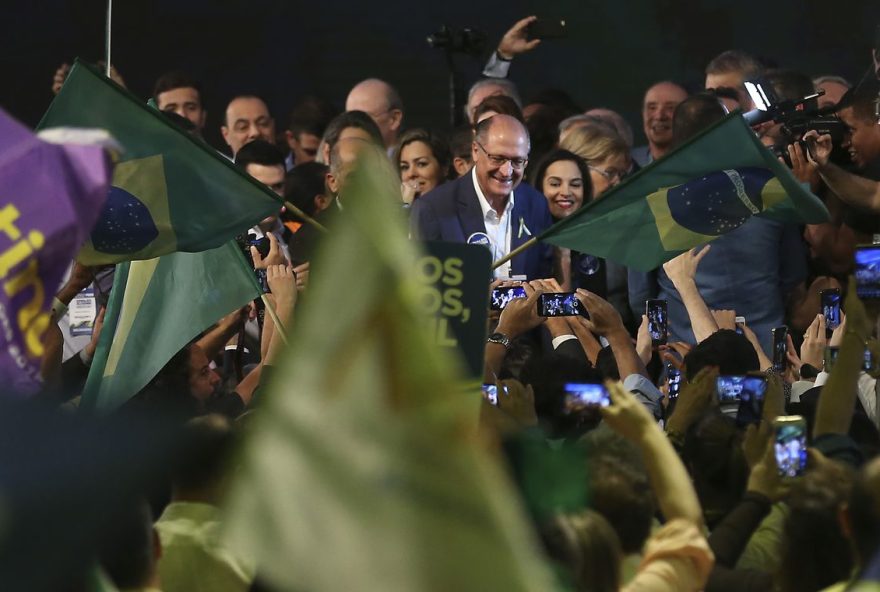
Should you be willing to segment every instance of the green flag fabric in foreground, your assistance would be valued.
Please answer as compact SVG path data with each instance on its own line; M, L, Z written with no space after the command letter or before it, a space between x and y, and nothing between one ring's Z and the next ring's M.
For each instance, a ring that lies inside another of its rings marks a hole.
M101 336L83 393L81 408L106 413L120 406L148 384L173 356L200 332L225 315L261 295L252 273L246 266L235 242L229 241L221 247L199 253L175 253L148 260L118 264Z
M93 265L152 258L176 251L197 252L217 247L280 209L281 205L274 193L239 170L228 160L202 141L187 134L160 112L145 105L129 93L82 62L77 61L61 90L39 124L39 128L62 126L107 129L125 150L115 170L110 191L90 238L77 257L83 264Z
M660 160L653 163L614 189L548 229L538 237L539 241L601 257L637 270L649 271L684 251L712 240L742 225L752 216L765 216L776 220L800 223L820 223L828 220L829 214L823 203L796 180L789 169L762 145L740 114L736 111Z
M399 181L382 151L367 147L346 189L345 208L314 263L308 296L294 318L290 348L264 398L247 425L245 447L226 509L232 545L256 560L258 572L270 588L281 590L410 592L416 590L551 590L555 583L538 554L522 508L498 462L475 437L481 396L478 389L462 390L452 352L435 346L428 332L422 285L414 273L417 246L409 242L399 203ZM338 272L357 269L356 277Z

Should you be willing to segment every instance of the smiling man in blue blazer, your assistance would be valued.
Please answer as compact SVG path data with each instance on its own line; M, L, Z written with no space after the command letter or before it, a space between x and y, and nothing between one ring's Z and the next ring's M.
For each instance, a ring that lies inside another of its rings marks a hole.
M441 185L414 202L411 218L411 227L414 238L484 245L492 250L493 260L498 260L551 225L552 221L545 197L530 186L521 183L530 148L529 136L525 127L515 118L505 115L496 115L477 124L472 150L474 165L471 172L454 181ZM526 276L528 280L552 277L552 246L538 244L517 255L509 262L495 270L495 277Z

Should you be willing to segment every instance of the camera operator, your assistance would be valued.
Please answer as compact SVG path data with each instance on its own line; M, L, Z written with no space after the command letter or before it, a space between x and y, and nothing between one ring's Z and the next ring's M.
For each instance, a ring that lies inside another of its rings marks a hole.
M804 123L796 118L779 122L769 121L754 127L762 142L785 161L799 181L809 184L812 192L821 197L833 217L829 223L805 225L804 238L810 246L813 272L818 275L845 274L851 270L855 245L870 240L873 221L863 215L852 216L847 206L840 201L821 179L816 167L810 164L805 154L804 144L800 142ZM813 93L814 85L806 75L795 71L778 69L766 72L763 81L770 86L781 101L796 101ZM803 114L812 122L824 119L815 114L818 103L815 98L804 103Z
M847 150L856 169L860 174L850 173L830 160L833 144L830 135L820 135L814 130L803 136L809 147L809 159L830 189L844 202L852 206L880 214L880 130L876 110L880 82L870 81L859 86L847 93L842 100L838 115L848 128L841 146Z

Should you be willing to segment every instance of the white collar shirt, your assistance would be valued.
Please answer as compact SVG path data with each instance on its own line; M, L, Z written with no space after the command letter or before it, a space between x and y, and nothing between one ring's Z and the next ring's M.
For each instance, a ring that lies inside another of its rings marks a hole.
M497 261L508 254L511 249L511 239L512 233L511 228L512 212L514 205L514 192L510 193L505 207L500 217L489 203L479 185L476 175L476 166L472 170L472 179L482 213L486 234L489 240L493 261ZM495 278L509 278L511 271L511 263L508 261L493 271Z

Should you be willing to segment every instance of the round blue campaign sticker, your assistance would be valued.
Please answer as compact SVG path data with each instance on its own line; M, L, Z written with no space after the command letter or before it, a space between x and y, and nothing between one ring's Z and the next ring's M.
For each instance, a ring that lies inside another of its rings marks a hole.
M487 248L491 248L490 240L487 234L481 232L477 232L470 235L467 239L467 244L477 244L486 246Z
M601 259L592 255L582 254L577 264L579 271L585 275L592 275L598 272L601 266Z

